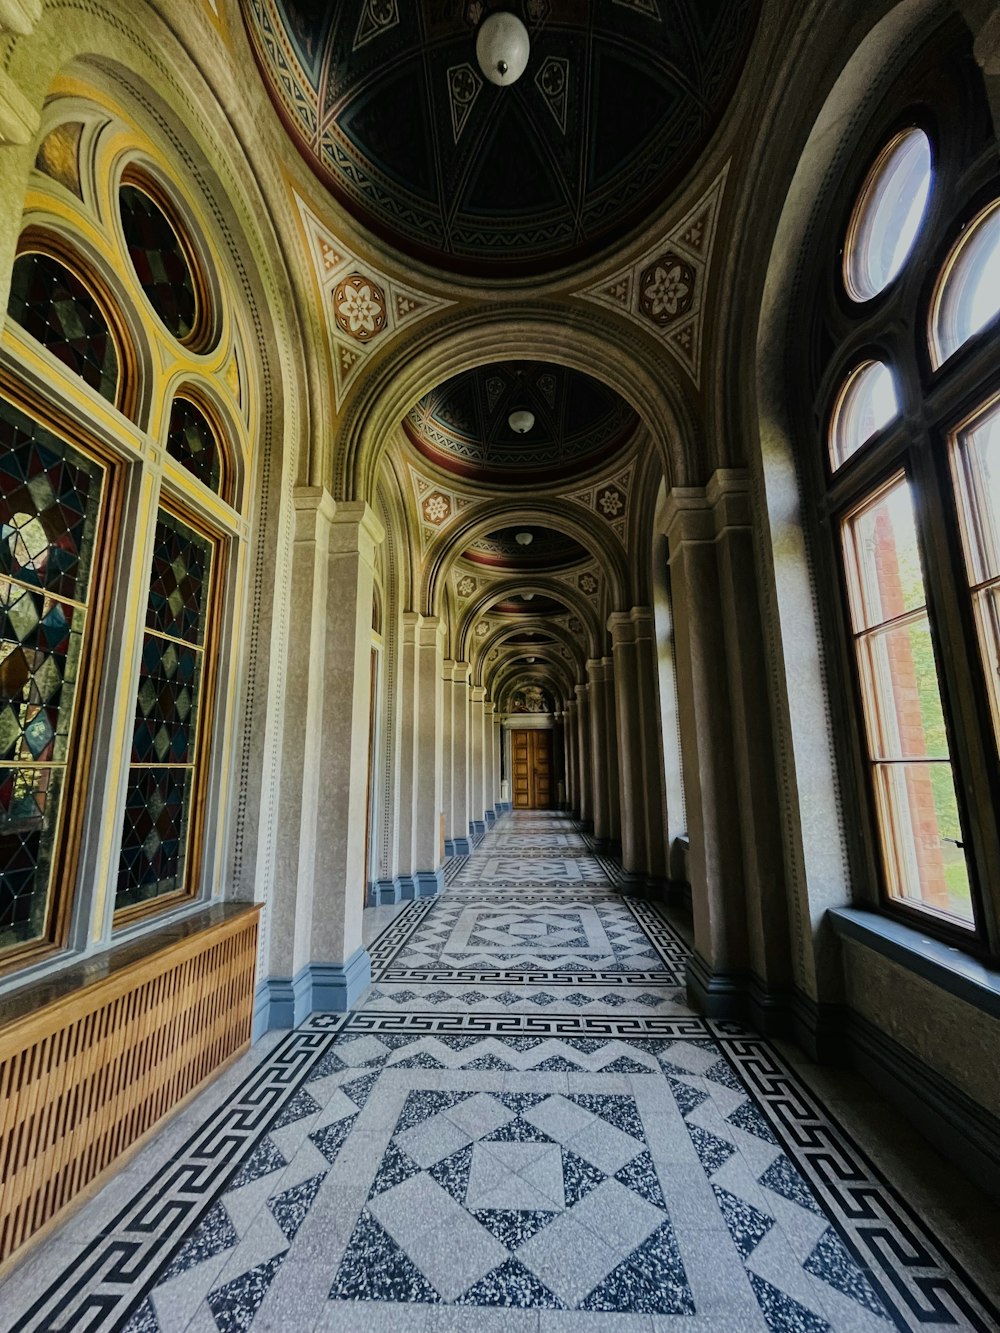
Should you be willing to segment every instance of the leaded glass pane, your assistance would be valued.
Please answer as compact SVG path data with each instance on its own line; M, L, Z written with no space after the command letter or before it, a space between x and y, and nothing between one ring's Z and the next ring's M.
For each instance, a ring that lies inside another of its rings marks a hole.
M141 657L115 910L119 910L186 889L185 869L197 756L197 730L204 651L203 644L212 573L213 544L166 510L160 510L156 526L144 638Z
M66 766L70 758L70 736L87 620L95 541L105 476L101 465L0 400L0 766L0 950L41 938L46 934L53 893L53 853Z
M82 282L59 261L41 253L24 253L17 258L13 266L8 306L9 315L74 373L110 402L115 400L119 371L117 353L108 324L97 303Z
M145 295L168 331L181 341L190 336L195 327L197 308L195 289L191 271L177 235L164 213L148 194L135 186L127 184L120 188L119 204L123 230L130 258Z
M176 398L172 406L167 441L167 453L213 491L219 493L221 481L221 459L213 430L204 415L195 404L184 398Z

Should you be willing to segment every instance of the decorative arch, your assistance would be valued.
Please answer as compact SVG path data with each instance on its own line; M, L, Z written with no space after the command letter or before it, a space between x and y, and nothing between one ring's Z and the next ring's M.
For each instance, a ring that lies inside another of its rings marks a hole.
M629 574L625 552L618 540L597 515L566 499L537 497L532 499L486 500L464 511L461 520L436 537L424 558L419 597L421 606L428 615L433 613L441 587L450 571L471 542L508 523L537 524L548 526L579 541L598 562L609 586L609 593L615 609L623 609L628 596Z
M588 656L598 656L602 629L597 611L591 601L579 590L550 576L519 577L513 576L488 585L478 596L466 605L454 630L455 644L464 652L467 648L470 628L477 619L488 612L488 608L507 597L526 590L558 599L579 616L587 636ZM450 597L449 585L444 583L445 596Z
M377 367L345 411L341 435L342 447L335 461L333 483L337 496L352 499L371 495L379 461L398 424L426 392L458 373L510 356L513 348L520 359L553 361L602 380L634 407L648 430L672 485L693 485L702 473L700 428L691 390L650 344L589 305L534 304L521 307L492 305L452 312L417 327L409 339Z
M487 659L493 648L502 647L513 636L531 631L547 633L571 651L577 671L578 683L584 683L584 655L578 638L562 625L542 618L532 619L527 618L524 625L501 625L474 647L477 651L472 655L473 683L482 685ZM522 652L540 650L548 645L540 643L529 649L527 645L519 645Z

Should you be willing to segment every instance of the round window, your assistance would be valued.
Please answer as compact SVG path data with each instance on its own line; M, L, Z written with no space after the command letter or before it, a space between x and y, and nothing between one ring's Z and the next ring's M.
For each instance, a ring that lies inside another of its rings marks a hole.
M199 312L194 279L185 250L173 226L161 208L147 192L133 184L126 183L120 187L119 204L124 235L130 258L140 285L150 304L168 331L180 341L188 340L194 332Z
M926 209L931 181L931 148L927 137L920 129L910 129L895 136L880 153L869 173L854 208L848 230L844 256L844 281L850 296L857 301L870 300L884 290L900 272L914 244Z
M837 469L898 415L898 402L894 379L888 367L883 362L867 361L850 373L839 395L831 420L829 447L832 468Z

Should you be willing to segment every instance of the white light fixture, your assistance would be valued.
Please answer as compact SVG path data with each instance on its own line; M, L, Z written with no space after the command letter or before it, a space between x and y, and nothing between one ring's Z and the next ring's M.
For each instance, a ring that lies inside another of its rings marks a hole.
M516 15L505 11L498 11L489 15L479 28L476 43L477 59L484 76L496 86L510 86L523 74L528 61L530 44L528 33L524 25Z
M530 431L534 425L535 419L534 414L528 409L516 409L508 416L508 424L515 433L522 435Z
M530 601L534 598L535 594L532 592L526 592L521 594L521 599L524 601Z
M521 547L526 547L532 543L533 539L533 535L531 532L523 531L515 534L515 540Z
M531 664L535 663L535 657L529 656L524 659L526 663Z

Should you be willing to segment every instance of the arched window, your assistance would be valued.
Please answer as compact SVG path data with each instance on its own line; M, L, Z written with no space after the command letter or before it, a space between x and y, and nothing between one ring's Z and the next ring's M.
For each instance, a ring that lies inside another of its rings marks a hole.
M876 885L882 907L977 952L1000 953L1000 847L998 843L1000 704L1000 247L1000 184L988 111L966 31L955 26L932 60L917 63L880 103L880 118L859 129L850 167L829 184L816 250L805 258L811 307L800 316L813 386L807 416L818 430L813 457L817 530L830 576L827 617L834 643L833 669L854 722L844 748L845 771L867 818L847 821L856 863Z
M113 267L97 275L93 261L76 254L64 198L48 235L44 214L45 179L38 179L32 224L13 266L0 387L0 972L67 946L74 910L91 917L81 937L110 939L113 930L140 927L143 916L209 893L206 835L222 793L212 791L212 749L219 735L216 701L220 671L234 658L226 640L225 588L237 566L240 514L232 508L242 415L238 389L224 371L233 347L217 347L206 369L205 343L222 328L235 340L233 320L215 319L209 283L166 189L132 180L127 169L118 197L120 217L106 219L106 248L118 247ZM86 167L111 175L120 168L120 124ZM92 396L84 384L114 404L144 404L134 423L110 411L96 421ZM48 367L32 352L32 339L62 363ZM146 350L127 342L125 328L146 339ZM147 366L143 394L134 382L139 365ZM81 233L94 224L80 216Z

